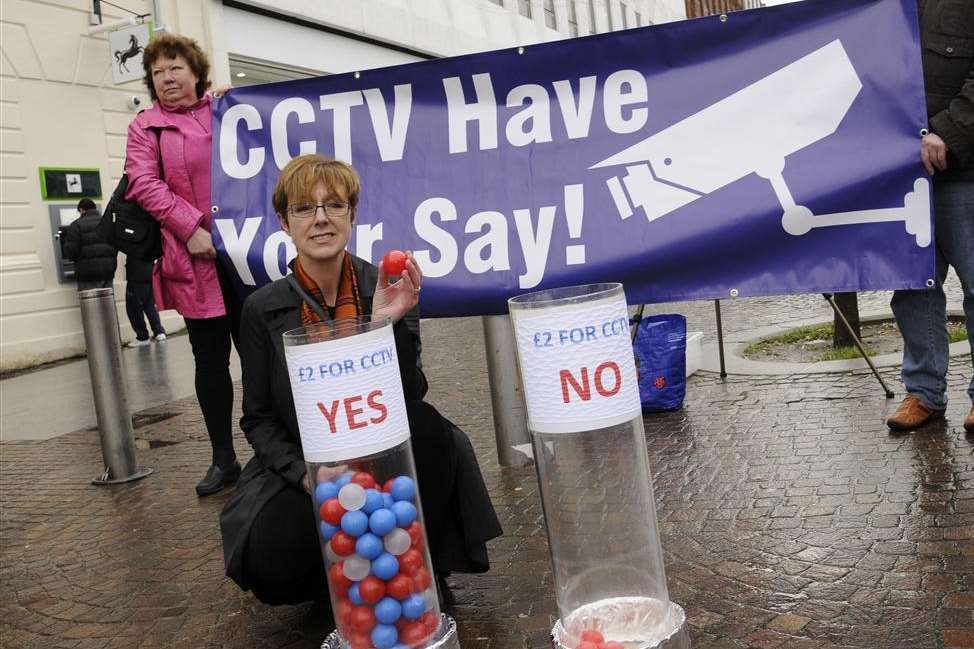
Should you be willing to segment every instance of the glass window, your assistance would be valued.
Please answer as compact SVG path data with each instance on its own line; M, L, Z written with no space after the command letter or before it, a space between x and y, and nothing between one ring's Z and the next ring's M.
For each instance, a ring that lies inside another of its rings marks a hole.
M595 0L588 0L589 10L589 34L596 34L596 21L595 4Z
M531 4L531 0L518 0L518 10L520 15L528 18L532 18Z
M546 26L552 29L557 29L556 17L555 13L554 0L544 0L544 17Z
M628 30L630 26L629 23L628 12L627 7L623 4L621 7L623 23L623 27Z
M614 31L616 28L613 19L612 4L611 0L606 0L606 12L607 14L609 31Z
M635 20L636 26L641 26L642 22L641 21L641 16L639 12L635 12Z
M568 0L568 18L569 32L571 37L575 37L579 36L575 0Z

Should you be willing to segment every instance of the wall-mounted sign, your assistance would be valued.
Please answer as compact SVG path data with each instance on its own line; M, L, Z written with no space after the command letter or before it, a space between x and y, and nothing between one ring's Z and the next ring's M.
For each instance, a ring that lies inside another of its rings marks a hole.
M100 180L100 171L96 168L40 167L40 178L42 198L46 200L56 200L90 198L101 198L102 194Z
M126 27L109 33L109 43L113 80L116 85L140 79L144 77L142 56L144 49L148 44L152 34L152 24L150 20L142 24Z

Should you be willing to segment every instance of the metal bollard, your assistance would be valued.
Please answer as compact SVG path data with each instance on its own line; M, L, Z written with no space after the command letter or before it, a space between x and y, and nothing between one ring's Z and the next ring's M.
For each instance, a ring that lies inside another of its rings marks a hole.
M98 288L79 292L81 311L88 361L105 469L101 476L93 480L93 484L116 484L140 479L152 473L152 469L137 466L133 432L127 397L127 392L122 367L119 329L113 288Z
M509 315L483 316L486 354L497 450L499 463L505 467L525 466L532 463L531 438L527 428L523 389L517 363L515 342L513 326Z

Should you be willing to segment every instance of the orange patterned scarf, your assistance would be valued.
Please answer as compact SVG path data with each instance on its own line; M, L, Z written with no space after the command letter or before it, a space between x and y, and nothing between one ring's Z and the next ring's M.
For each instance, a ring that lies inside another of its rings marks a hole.
M319 305L330 314L334 321L357 318L360 314L360 301L356 274L352 265L351 256L346 253L343 257L342 271L335 306L331 307L325 304L324 295L315 282L302 267L299 260L295 259L294 270L294 275L301 287L316 300ZM302 326L318 323L321 319L307 303L303 302L301 306L301 322Z

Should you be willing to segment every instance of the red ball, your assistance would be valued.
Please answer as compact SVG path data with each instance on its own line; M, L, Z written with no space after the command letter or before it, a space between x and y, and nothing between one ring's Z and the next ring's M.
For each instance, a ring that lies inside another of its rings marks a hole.
M335 613L335 620L343 635L347 635L350 630L351 632L351 614L354 606L348 599L341 598L336 606Z
M615 641L609 641L602 644L602 649L625 649L623 644Z
M386 594L386 586L383 581L374 576L369 576L359 582L359 594L362 600L369 604L375 604L381 600Z
M417 620L406 625L401 631L399 635L399 641L406 645L413 646L419 645L428 637L429 633L424 625Z
M394 480L394 478L390 478L390 479L386 481L383 485L381 489L382 492L388 493L391 491L391 487Z
M358 472L352 477L351 482L358 484L364 488L367 489L376 487L376 482L373 476L367 472Z
M416 570L422 567L424 563L423 553L413 548L411 548L399 556L399 562L400 570L408 574L412 574Z
M432 585L432 577L429 571L425 568L418 568L413 575L413 581L415 586L416 592L420 592L424 591Z
M339 531L335 533L330 542L332 550L339 556L349 556L355 553L355 549L356 539L342 531Z
M421 616L419 620L430 634L436 632L440 624L439 616L431 611L427 611Z
M588 640L583 640L577 645L575 649L600 649L599 644Z
M367 606L355 606L350 615L350 621L355 630L362 633L368 633L373 629L376 624L376 619L372 608Z
M382 261L382 266L388 275L401 275L405 268L406 256L402 251L396 250L390 250L384 257Z
M401 617L395 621L394 626L396 627L397 631L401 633L407 625L411 623L410 619L403 617Z
M414 521L406 530L411 539L411 547L421 552L423 551L425 546L422 527L420 525L418 521Z
M343 563L339 562L332 565L329 569L329 582L339 597L346 597L348 589L352 582L343 574Z
M581 639L584 641L588 641L596 643L596 644L605 642L604 636L600 632L596 630L584 630L581 635Z
M405 600L413 591L413 581L410 576L403 573L399 573L387 582L386 587L386 591L388 595L398 600Z
M366 633L362 633L357 631L353 631L345 635L345 638L349 646L353 649L371 649L372 645L370 636Z
M321 506L319 514L321 519L330 524L336 527L340 525L342 517L347 511L342 507L337 498L332 498L325 501Z

